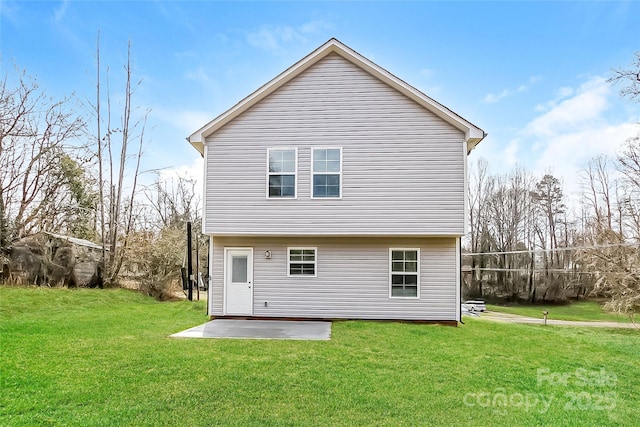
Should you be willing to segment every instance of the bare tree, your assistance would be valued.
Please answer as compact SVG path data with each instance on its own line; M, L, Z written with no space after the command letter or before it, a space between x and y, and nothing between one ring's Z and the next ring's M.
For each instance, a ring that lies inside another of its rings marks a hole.
M599 230L591 235L590 247L579 252L578 257L585 265L586 270L592 273L596 279L594 292L609 298L606 304L607 307L615 311L626 314L631 317L640 312L640 245L628 242L620 234L606 228Z
M488 163L486 159L480 158L470 170L469 191L470 238L471 252L478 253L489 250L487 234L487 212L486 207L488 199L487 195L488 189ZM482 256L475 256L471 258L472 278L472 292L482 297L483 293L481 276L483 271L478 269L486 267L486 257Z
M620 204L622 208L627 229L629 232L629 237L633 238L637 241L640 241L640 137L628 139L627 144L617 158L617 167L622 175L623 193Z
M77 198L86 188L78 176L83 160L76 153L80 146L79 138L83 133L85 126L83 119L73 110L70 99L54 100L47 97L34 80L21 71L15 82L9 79L8 75L3 76L0 86L0 212L2 219L0 240L3 246L11 239L22 237L40 230L57 231L71 224L68 207L79 202Z
M490 195L487 204L487 227L489 242L493 251L500 252L495 256L496 266L496 286L509 299L518 298L518 286L516 276L510 271L514 269L513 259L507 256L506 252L520 249L526 235L525 229L527 222L527 216L530 211L530 196L533 181L531 175L522 169L516 169L508 175L489 178Z
M565 212L565 205L563 199L562 187L560 181L550 174L545 174L541 180L536 183L535 190L530 193L532 198L535 203L535 208L532 213L535 233L538 237L542 251L542 260L544 267L544 275L547 285L553 287L556 293L565 287L564 277L553 274L550 271L564 266L564 257L556 250L558 247L558 234L557 229L561 222L562 216ZM534 292L530 292L530 299L534 300L535 296Z
M590 160L586 170L582 172L582 178L583 186L586 190L584 194L585 201L592 209L593 217L598 225L613 229L614 219L614 208L615 197L613 197L614 188L614 183L610 176L612 167L610 160L606 155L600 155Z
M581 252L580 257L596 278L596 292L609 297L608 306L617 311L632 316L640 312L640 136L628 140L626 145L618 156L616 166L621 175L622 196L618 198L619 230L614 230L610 220L604 224L596 219L596 224L590 235L592 246ZM614 82L622 82L627 84L621 91L622 96L630 97L632 101L640 101L640 52L636 52L636 59L630 70L614 70L614 74L609 81ZM604 175L596 170L596 181L600 183L600 194L604 193L605 183Z
M107 102L106 112L102 105L102 96L100 50L100 44L98 35L97 52L97 74L95 110L97 122L97 157L100 223L100 233L103 246L104 281L108 287L117 283L120 270L126 255L129 243L129 235L134 225L136 212L140 209L135 205L145 134L145 129L149 111L145 111L137 120L133 115L132 99L136 88L141 82L132 85L131 43L128 44L127 61L124 67L125 79L124 98L119 127L112 127L112 111L110 89L108 83L108 69L106 90ZM127 176L129 163L133 159L133 171Z
M558 246L557 232L556 230L562 215L565 211L565 205L563 201L563 194L561 184L559 180L550 174L545 174L543 178L537 183L535 189L531 194L538 206L546 224L543 230L539 228L539 235L548 232L545 238L549 243L549 249L556 249ZM553 265L553 252L551 252L551 262Z
M155 181L150 186L145 189L144 193L152 212L153 220L149 222L154 229L169 228L176 228L183 229L187 221L199 223L199 208L200 198L196 191L196 179L186 176L179 176L163 178L160 172L157 172Z
M575 236L576 232L568 229L572 223L567 217L560 180L549 174L537 181L528 171L518 168L505 175L490 176L486 171L487 165L479 162L479 173L472 168L470 183L471 229L471 264L473 268L472 284L470 291L479 296L486 292L485 296L509 300L526 299L533 303L539 299L561 300L565 298L565 291L569 282L566 275L559 270L571 267L571 254L565 254L558 250L561 245L566 245L570 236Z
M153 184L143 190L147 201L144 212L140 215L136 229L129 233L132 244L125 263L136 267L127 269L122 278L129 278L136 281L142 292L160 299L170 298L180 288L181 268L185 266L187 249L185 231L187 222L192 221L194 230L200 230L201 220L199 213L199 197L196 191L195 180L185 176L177 176L167 177L158 172ZM206 241L201 234L195 232L196 272L200 260L206 266ZM198 260L200 253L205 259Z
M628 97L634 101L640 101L640 51L636 52L634 60L628 69L614 69L612 77L607 80L613 83L621 83L626 84L621 90L620 92L623 97Z

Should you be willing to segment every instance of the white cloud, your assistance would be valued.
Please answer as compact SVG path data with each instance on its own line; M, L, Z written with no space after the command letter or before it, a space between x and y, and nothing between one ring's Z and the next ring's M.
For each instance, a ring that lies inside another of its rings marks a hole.
M556 98L557 100L566 98L574 94L574 89L571 87L562 87L557 90L556 91Z
M61 24L61 22L64 18L69 5L69 0L63 0L60 5L59 7L55 8L53 18L55 23L57 24Z
M488 93L483 100L483 102L488 103L493 103L497 102L501 99L506 97L510 95L512 92L507 89L504 89L501 93L497 94L492 93Z
M507 88L496 94L494 93L489 93L484 97L483 102L488 103L495 103L503 99L519 93L525 92L529 87L542 79L542 77L537 75L529 78L527 84L520 85L515 89L511 89Z
M304 41L304 39L293 27L287 26L271 26L265 25L256 31L248 34L247 37L247 41L253 46L268 51L277 52L283 49L281 44L286 44L296 39L300 41Z
M5 19L11 22L12 24L17 25L20 23L19 18L21 15L21 11L16 3L8 2L5 1L0 4L0 19Z
M304 34L315 34L323 32L327 30L332 30L334 27L334 25L324 20L318 19L319 20L314 20L304 24L299 27L300 32Z
M590 159L601 154L605 154L614 157L617 151L624 143L630 137L637 131L637 125L633 123L622 123L618 124L609 124L602 127L592 127L581 130L554 135L544 147L542 152L537 161L537 169L541 170L550 167L557 169L569 169L573 171L584 168Z
M206 83L211 81L211 79L204 68L201 66L193 70L190 70L185 73L185 76L187 79L201 82Z
M180 164L165 168L156 170L157 174L147 174L140 182L141 187L147 187L152 185L157 179L166 186L169 191L173 191L177 190L177 186L180 178L185 179L189 181L193 181L194 185L193 189L195 196L195 200L198 205L197 209L201 212L203 197L203 181L204 175L203 168L204 162L202 157L198 156L191 164Z
M614 96L609 85L604 78L594 77L584 83L577 88L563 87L556 91L554 99L546 103L545 111L530 121L498 155L507 166L513 167L520 158L520 163L530 163L526 166L538 177L549 171L564 181L564 194L570 197L579 191L580 171L585 169L590 159L596 156L605 154L613 158L627 139L638 133L638 117L618 118L612 119L607 114L612 105L610 97Z
M607 98L610 93L610 87L604 78L596 77L581 85L573 97L564 100L558 104L549 104L553 107L548 111L530 122L524 130L524 133L534 136L550 136L569 132L573 130L579 131L586 126L593 126L593 120L597 120L609 105ZM570 88L560 88L561 94L570 94Z
M421 72L419 73L423 76L421 77L429 78L434 74L434 70L430 69L423 69L419 71Z
M285 51L285 46L295 43L306 43L309 35L321 34L327 30L331 30L333 25L323 20L314 20L296 27L288 25L263 25L258 29L247 34L246 38L248 43L257 48L273 53L278 54Z
M519 145L517 141L511 141L507 146L502 153L503 157L503 162L511 168L517 166L518 162L518 157Z
M548 101L544 103L536 105L534 109L537 112L542 112L547 111L552 108L556 106L560 101L573 95L575 92L574 88L566 86L567 87L562 87L556 90L554 99Z
M194 159L192 164L186 165L188 164L177 165L160 170L159 173L160 178L163 182L178 178L183 178L193 180L195 181L195 193L199 195L203 195L203 170L204 160L200 155Z
M160 176L163 181L169 179L177 177L188 178L196 180L202 181L203 173L203 168L204 160L201 156L197 156L194 160L192 164L188 165L185 164L181 165L177 165L167 168L160 170Z
M543 80L543 77L540 75L534 75L529 78L529 84L534 84Z

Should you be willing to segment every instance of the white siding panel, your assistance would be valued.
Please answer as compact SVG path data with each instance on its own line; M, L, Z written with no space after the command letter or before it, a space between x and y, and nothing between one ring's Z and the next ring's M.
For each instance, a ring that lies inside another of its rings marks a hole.
M211 234L298 235L392 235L462 235L464 227L464 157L462 153L464 134L433 114L339 56L331 54L208 138L206 156L205 232ZM265 199L267 147L298 146L298 196L296 200ZM311 199L311 181L310 158L312 147L337 146L343 148L343 187L341 200Z
M212 288L210 305L213 315L223 315L223 257L224 247L254 247L254 316L259 317L359 318L363 319L456 320L456 238L355 238L299 237L285 238L255 237L215 237ZM389 251L391 247L420 247L421 262L420 281L420 299L389 299ZM287 277L287 247L317 247L317 277ZM265 259L263 253L268 250L272 253L271 259Z

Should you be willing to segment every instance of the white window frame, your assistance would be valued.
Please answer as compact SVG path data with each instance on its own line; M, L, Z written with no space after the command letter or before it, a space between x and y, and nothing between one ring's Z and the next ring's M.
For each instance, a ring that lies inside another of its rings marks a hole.
M298 180L298 147L271 147L267 149L266 157L266 161L265 194L266 199L271 200L288 200L297 199L298 193L297 194ZM277 197L275 196L271 197L269 193L269 177L273 175L290 175L291 173L274 172L270 172L270 155L271 151L294 151L294 160L295 164L294 171L294 196L281 196Z
M310 166L311 177L310 180L310 198L320 200L331 200L342 199L343 191L343 151L342 147L329 146L327 147L316 147L311 149ZM339 150L340 156L340 168L339 172L314 172L314 152L318 150ZM314 195L314 176L317 175L336 175L336 173L339 177L339 196L323 197L322 196L316 197Z
M313 278L317 277L317 270L318 252L317 247L287 247L287 277L304 278ZM293 263L314 264L314 275L295 274L291 274L290 265L291 267L291 250L314 250L314 262L306 261L295 262Z
M388 253L389 261L389 298L396 299L412 299L410 300L420 299L420 270L421 272L420 248L389 248L389 255ZM394 273L392 269L392 265L393 261L392 256L393 251L416 251L417 261L417 270L415 274L417 277L417 281L416 285L417 287L416 296L392 296L392 276L395 274L401 274L405 275L406 272L398 273L399 272Z

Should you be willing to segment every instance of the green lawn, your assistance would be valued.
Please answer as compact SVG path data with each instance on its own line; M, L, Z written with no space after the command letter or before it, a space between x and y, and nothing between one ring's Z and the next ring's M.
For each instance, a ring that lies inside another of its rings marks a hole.
M586 321L601 321L630 322L629 317L624 315L606 311L601 304L593 301L586 301L563 305L535 305L531 306L513 305L507 306L487 305L487 309L491 311L514 314L537 318L543 318L542 311L548 311L548 319Z
M635 425L640 417L640 333L636 330L604 330L493 323L471 319L459 327L363 321L333 323L332 341L295 341L172 339L166 336L206 321L203 303L160 302L123 290L73 290L0 287L0 426L40 425L115 426L127 425L337 426L559 425Z

